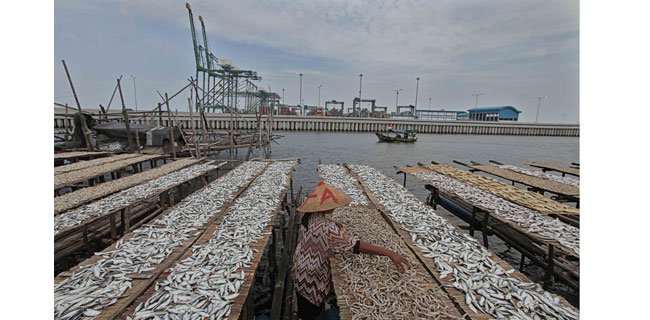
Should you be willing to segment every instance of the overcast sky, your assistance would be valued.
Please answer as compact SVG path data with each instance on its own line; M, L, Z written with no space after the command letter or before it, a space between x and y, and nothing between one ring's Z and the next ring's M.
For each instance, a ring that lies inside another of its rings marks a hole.
M479 98L479 106L513 105L521 110L520 121L534 121L538 103L534 97L549 96L540 103L539 122L578 122L579 116L579 1L508 1L307 1L296 3L289 1L247 1L191 1L197 27L199 14L205 18L210 50L218 57L227 59L239 68L256 70L263 78L259 85L281 94L284 87L286 104L297 104L299 99L299 73L304 73L302 94L305 104L318 104L318 86L321 85L321 105L326 100L343 100L349 107L359 91L359 74L363 72L362 97L377 99L377 104L394 110L397 89L403 89L399 95L399 105L415 104L416 77L420 77L418 100L418 109L428 109L431 96L431 109L466 110L475 106L475 93L486 93ZM74 104L61 62L65 58L83 107L96 108L100 104L107 105L118 76L124 75L123 91L128 108L135 106L132 74L136 79L138 109L152 109L160 99L155 91L173 93L186 84L189 77L196 73L188 14L183 1L162 0L150 1L58 1L54 2L54 98L56 102ZM187 110L186 98L175 101L173 108ZM117 99L110 108L120 106Z

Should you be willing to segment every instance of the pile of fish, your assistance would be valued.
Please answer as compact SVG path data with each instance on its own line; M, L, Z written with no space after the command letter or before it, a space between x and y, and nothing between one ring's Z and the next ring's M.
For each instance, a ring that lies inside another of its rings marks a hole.
M350 236L391 250L406 258L410 265L403 273L398 272L391 260L383 256L363 254L336 255L338 265L341 270L341 282L336 282L338 302L345 301L350 307L353 319L463 319L448 296L427 272L401 239L381 217L377 210L363 207L347 207L334 210L332 219L341 225ZM326 179L329 184L335 180Z
M100 151L105 151L112 152L121 151L125 150L128 145L122 143L118 141L114 141L107 143L99 144L98 147Z
M579 187L580 180L578 178L567 176L564 177L539 171L530 170L511 165L500 165L492 164L492 165L500 168L509 170L525 174L542 178L555 181L562 183L571 185L577 187Z
M160 158L160 155L138 155L138 156L90 167L83 168L78 170L54 175L54 189L88 179L89 179L133 165L142 162L153 159Z
M160 192L173 186L200 176L211 170L215 170L218 166L206 164L197 164L163 176L139 185L132 187L120 192L94 202L58 215L54 219L54 234L56 235L63 229L78 225L94 218L100 217L129 206L137 202L153 196Z
M199 319L208 318L221 319L229 316L234 299L239 295L239 291L245 279L244 268L251 267L254 251L250 246L251 242L257 242L262 236L263 230L269 225L274 211L278 209L281 203L281 198L288 186L289 173L297 162L293 161L278 161L270 164L264 173L259 176L228 210L223 220L215 230L212 237L208 242L191 246L192 254L174 265L166 279L156 283L153 295L147 300L136 307L134 314L126 319L164 318L175 319Z
M559 220L493 195L482 190L459 181L434 172L412 173L421 180L428 182L441 189L448 191L469 202L490 210L493 215L499 218L514 222L518 226L539 238L558 242L567 249L569 253L579 257L579 239L580 233L578 228L564 223Z
M479 244L477 240L457 230L430 207L420 201L406 189L374 168L362 165L349 165L350 169L358 175L364 185L368 187L384 208L389 212L389 216L411 235L413 243L423 252L425 257L431 258L435 263L440 278L451 286L465 293L465 302L470 309L475 312L481 311L497 318L546 319L578 319L579 315L576 310L561 303L559 298L545 291L537 283L522 281L510 275L515 269L506 269L491 258L492 254Z
M211 217L221 210L224 204L233 200L239 190L245 186L267 166L263 162L245 162L196 193L191 195L152 223L134 230L128 239L117 241L114 250L98 253L102 258L95 263L82 266L69 277L54 286L54 315L56 319L90 319L97 315L106 307L116 302L132 285L131 275L152 270L169 256L173 250L181 246L183 241L200 235L199 227L203 227Z
M114 180L94 186L81 189L54 198L54 210L55 214L73 208L90 201L104 197L111 194L137 185L143 182L151 180L186 167L199 161L199 159L191 158L183 158L165 165L136 174Z
M352 198L351 205L367 205L371 203L355 179L348 174L346 169L338 165L318 165L319 176L326 182L332 186L342 191Z

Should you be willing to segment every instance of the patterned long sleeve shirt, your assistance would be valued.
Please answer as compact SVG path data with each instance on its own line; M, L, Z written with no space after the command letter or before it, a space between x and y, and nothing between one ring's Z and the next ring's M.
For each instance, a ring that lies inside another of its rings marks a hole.
M293 274L294 284L296 291L313 304L317 306L321 304L329 292L329 286L331 279L329 258L337 253L352 252L359 253L359 241L346 234L335 222L330 220L321 213L312 213L306 228L302 224L300 228L299 241L293 259Z

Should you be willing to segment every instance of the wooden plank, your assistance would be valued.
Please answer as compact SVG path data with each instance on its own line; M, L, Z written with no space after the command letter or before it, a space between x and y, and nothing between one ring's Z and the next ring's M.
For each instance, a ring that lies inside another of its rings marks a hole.
M571 167L563 166L558 164L547 162L533 162L529 164L531 166L540 168L552 171L555 171L572 175L579 177L580 175L580 171L579 166L580 165L576 164L571 163L576 167Z
M178 186L184 183L198 179L201 179L202 175L185 180L180 180L175 183L167 188L149 196L149 197L121 205L121 206L115 208L112 212L105 215L100 216L89 219L79 224L74 225L66 228L60 229L58 233L54 237L54 241L56 242L60 239L72 233L76 232L80 229L87 225L103 219L107 216L124 209L138 205L149 200L154 197L158 197L164 194L169 192ZM206 172L206 174L218 169L218 167L216 167Z
M580 210L566 205L545 197L543 195L512 186L492 178L469 173L469 172L447 165L422 165L422 168L444 175L463 182L469 184L482 190L533 210L549 215L579 215ZM398 168L401 170L405 168Z
M55 153L54 156L54 160L74 160L84 158L99 157L103 157L107 156L111 154L111 152L99 152L79 151L75 151L71 152L67 152Z
M579 197L581 191L577 187L558 182L524 174L492 166L475 164L470 166L471 168L497 176L506 179L559 195L570 197Z
M166 157L162 155L140 155L135 157L101 165L97 167L91 167L78 170L55 175L54 180L54 190L59 189L66 186L70 186L80 182L98 177L113 172L123 170L134 164L145 161Z

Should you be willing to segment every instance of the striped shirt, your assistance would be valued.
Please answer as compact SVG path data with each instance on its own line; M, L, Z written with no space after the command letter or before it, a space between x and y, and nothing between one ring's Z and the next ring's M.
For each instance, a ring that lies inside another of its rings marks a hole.
M317 306L322 304L329 292L331 279L329 258L337 253L354 252L359 253L359 241L347 235L336 222L327 219L323 213L312 213L306 226L301 224L299 236L299 241L293 259L293 278L296 291L313 304Z

